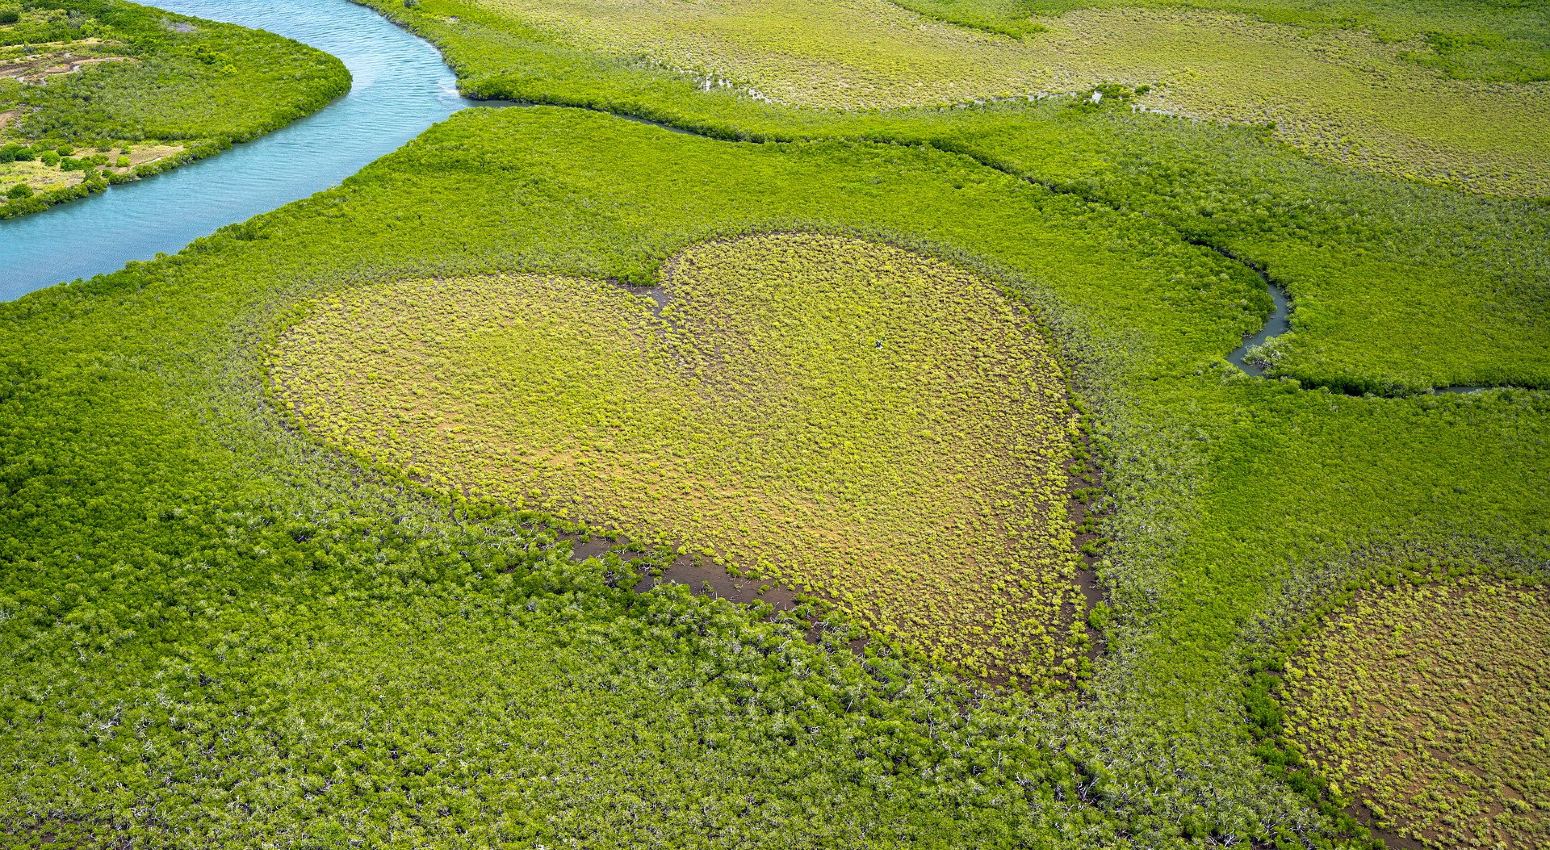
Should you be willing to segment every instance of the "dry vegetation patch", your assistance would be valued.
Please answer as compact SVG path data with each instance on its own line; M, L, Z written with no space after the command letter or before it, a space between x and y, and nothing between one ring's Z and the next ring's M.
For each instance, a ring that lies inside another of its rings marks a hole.
M84 173L64 171L56 166L52 166L36 161L0 163L0 189L17 185L25 185L35 191L46 191L57 188L75 185L84 179ZM7 202L0 196L0 204Z
M1409 585L1360 591L1351 607L1330 617L1287 669L1285 690L1291 739L1342 793L1359 801L1383 827L1432 847L1543 847L1550 843L1550 592L1471 578L1454 585Z
M351 290L317 303L277 341L270 360L274 393L315 435L433 483L683 548L824 595L874 628L979 675L1012 677L1036 686L1075 669L1079 648L1072 525L1066 514L1066 472L1074 424L1060 367L1036 328L990 280L896 247L836 236L781 233L699 245L673 257L662 274L666 304L608 282L541 275L403 282Z
M117 54L123 47L93 37L64 42L0 47L0 78L8 78L31 84L42 83L51 77L75 72L85 67L106 62L134 61L131 57Z
M37 194L77 186L100 175L113 179L132 177L138 169L181 154L187 149L185 145L158 143L130 143L114 146L93 147L79 150L67 146L34 148L12 142L8 143L0 136L0 208L29 196L19 198L5 194L16 186L25 186ZM15 158L19 149L26 158ZM61 157L60 150L69 152Z

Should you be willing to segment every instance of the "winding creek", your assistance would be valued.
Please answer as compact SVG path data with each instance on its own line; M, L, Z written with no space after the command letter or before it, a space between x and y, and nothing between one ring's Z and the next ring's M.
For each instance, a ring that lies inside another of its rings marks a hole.
M1270 280L1264 271L1251 265L1263 280L1272 299L1273 307L1272 313L1258 332L1246 338L1240 347L1227 355L1227 361L1248 375L1262 376L1265 368L1263 364L1248 358L1249 351L1264 342L1289 330L1289 296L1283 288Z
M199 236L334 186L372 161L402 146L434 123L475 102L459 96L454 75L433 46L364 7L345 0L150 0L151 4L178 13L268 30L316 47L343 60L353 78L350 92L324 109L285 128L209 158L139 181L110 187L105 193L16 219L0 221L0 300L9 300L48 285L116 270L131 260L148 260L160 252L174 253Z

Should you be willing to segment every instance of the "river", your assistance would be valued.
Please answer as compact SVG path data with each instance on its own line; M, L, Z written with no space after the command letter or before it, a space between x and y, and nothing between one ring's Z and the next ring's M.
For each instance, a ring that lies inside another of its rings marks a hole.
M15 219L0 221L0 300L9 300L48 285L117 270L130 260L152 258L159 252L174 253L196 238L336 185L370 162L398 148L455 111L477 104L458 95L454 76L433 46L368 9L345 0L149 0L153 5L179 13L273 31L341 58L353 76L351 92L317 113L266 136L205 159L144 180L110 187L103 193Z

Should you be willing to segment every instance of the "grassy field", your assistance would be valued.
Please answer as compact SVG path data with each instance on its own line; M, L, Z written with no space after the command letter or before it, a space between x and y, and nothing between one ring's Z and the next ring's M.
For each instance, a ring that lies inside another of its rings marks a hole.
M1260 129L1133 111L1134 88L1106 85L1104 97L863 111L767 102L739 86L810 64L835 42L886 82L896 52L921 65L961 60L956 46L1055 38L1070 20L1221 21L1217 38L1371 50L1389 77L1532 92L1534 8L1503 11L1500 40L1454 58L1387 40L1483 32L1487 5L1260 3L1137 12L1046 7L932 4L909 32L866 29L911 14L903 6L768 7L568 4L527 7L383 0L383 11L438 40L470 93L556 105L463 111L336 188L201 240L182 253L0 306L0 769L0 833L11 845L292 846L1192 847L1369 848L1398 834L1439 849L1471 841L1531 847L1543 833L1543 605L1550 569L1549 208L1535 199L1482 196L1485 184L1331 164ZM797 584L837 603L814 631L797 615L660 587L636 593L618 552L578 561L558 534L583 522ZM1269 313L1266 277L1292 293L1292 332L1267 346L1267 377L1245 375L1223 360ZM751 78L724 87L664 65L674 49L745 60ZM1083 617L1073 584L1081 533L1103 598ZM1065 463L1102 468L1100 491L1063 494ZM1384 119L1398 126L1448 114L1417 99ZM693 37L668 22L700 15Z
M1550 78L1550 11L1540 4L1507 0L896 0L898 5L947 22L1011 36L1040 32L1048 17L1085 9L1181 9L1244 14L1269 23L1282 24L1312 31L1362 30L1383 42L1401 45L1400 58L1439 70L1452 78L1515 82L1542 82Z
M1366 807L1381 825L1432 846L1525 848L1541 846L1550 838L1550 776L1545 769L1550 710L1544 698L1550 687L1544 680L1550 656L1550 598L1542 588L1509 586L1473 577L1456 583L1365 587L1349 609L1334 613L1286 667L1290 739L1342 793Z
M1041 20L1040 31L1014 39L936 22L882 0L681 3L656 0L550 3L533 0L439 0L417 9L454 16L460 29L491 16L527 27L560 43L689 74L705 88L726 87L754 100L833 109L885 109L1090 90L1101 84L1128 86L1137 106L1198 118L1272 125L1277 136L1318 157L1398 174L1453 181L1496 194L1550 196L1550 147L1546 147L1550 84L1458 80L1408 60L1402 46L1381 42L1363 30L1303 30L1228 13L1132 9L1083 10Z
M16 216L96 191L111 183L148 175L271 131L319 109L349 89L350 76L338 59L278 36L220 23L198 20L115 0L29 0L19 6L0 6L15 11L15 22L0 24L0 216Z
M320 305L281 336L273 366L276 393L316 435L381 462L416 471L430 483L626 534L637 542L673 545L830 598L860 621L967 672L1049 686L1055 673L1077 673L1071 638L1076 553L1066 494L1074 427L1062 376L1047 346L990 282L897 249L835 237L787 234L693 247L669 259L661 280L666 306L607 282L537 277L391 283Z

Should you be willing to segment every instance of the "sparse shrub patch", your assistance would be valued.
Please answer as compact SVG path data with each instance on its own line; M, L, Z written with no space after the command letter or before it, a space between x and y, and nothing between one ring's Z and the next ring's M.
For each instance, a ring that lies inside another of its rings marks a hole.
M1525 587L1474 576L1457 583L1376 584L1358 592L1350 606L1331 615L1286 666L1282 689L1287 737L1340 798L1356 801L1378 826L1436 848L1475 847L1539 848L1550 842L1550 593L1543 587Z

